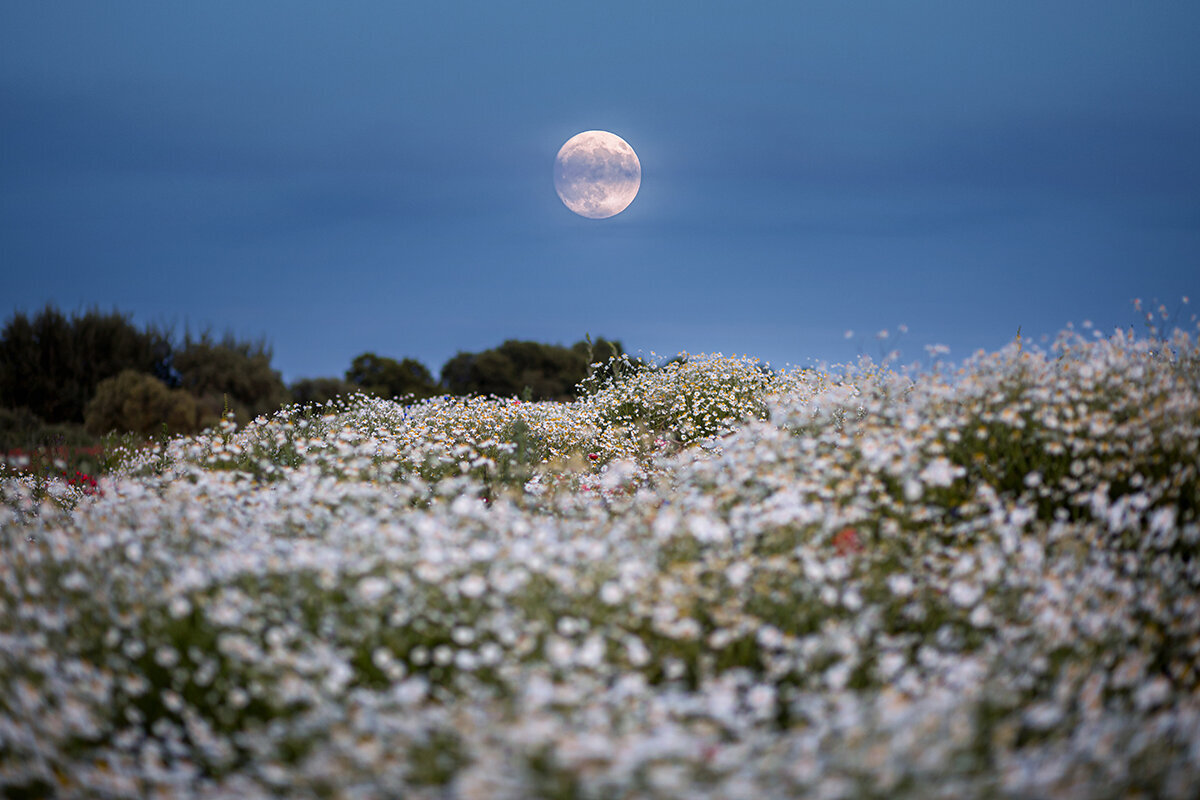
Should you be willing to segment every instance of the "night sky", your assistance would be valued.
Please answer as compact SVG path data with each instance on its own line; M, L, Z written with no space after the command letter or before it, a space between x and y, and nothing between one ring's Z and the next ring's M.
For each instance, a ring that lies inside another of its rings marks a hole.
M141 322L269 341L285 379L341 374L359 352L418 358L435 372L459 350L483 350L511 338L570 344L588 334L619 339L632 351L747 353L778 365L842 361L896 347L905 361L926 359L924 345L946 344L953 359L1005 345L1019 329L1032 341L1072 323L1141 328L1132 300L1164 302L1189 327L1200 298L1200 2L1153 2L630 2L114 2L8 2L0 10L0 311L117 309ZM553 189L553 158L564 140L589 128L613 131L634 146L642 166L641 191L629 209L607 220L586 220L566 210Z

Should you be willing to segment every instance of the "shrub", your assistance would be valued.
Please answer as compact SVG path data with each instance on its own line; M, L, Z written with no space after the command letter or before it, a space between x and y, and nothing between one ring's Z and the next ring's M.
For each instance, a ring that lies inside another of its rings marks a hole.
M161 432L164 425L172 433L188 433L196 431L199 419L196 401L185 391L168 389L162 382L150 375L127 370L100 383L93 399L88 405L86 415L86 429L94 435L101 435L113 431L133 432L148 436Z
M18 408L14 409L0 407L0 452L6 452L11 450L24 449L41 444L39 435L45 426L45 422L39 417L26 408Z

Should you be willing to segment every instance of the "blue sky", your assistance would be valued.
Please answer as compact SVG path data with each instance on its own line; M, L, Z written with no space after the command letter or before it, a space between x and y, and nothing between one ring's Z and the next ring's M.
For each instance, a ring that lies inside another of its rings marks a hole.
M924 358L924 344L949 345L952 359L1005 345L1018 329L1033 338L1088 320L1104 330L1137 322L1132 299L1177 305L1183 295L1200 304L1200 5L1193 2L696 2L112 2L5 3L0 14L0 312L98 307L132 312L134 320L269 340L285 379L341 374L361 351L420 359L435 372L459 350L480 351L511 337L569 344L588 334L621 339L630 350L747 353L778 365L851 360L860 349L878 355L877 331L887 329L906 360ZM552 160L566 138L587 129L609 129L632 144L643 166L641 193L626 211L608 220L585 220L566 210L553 189Z

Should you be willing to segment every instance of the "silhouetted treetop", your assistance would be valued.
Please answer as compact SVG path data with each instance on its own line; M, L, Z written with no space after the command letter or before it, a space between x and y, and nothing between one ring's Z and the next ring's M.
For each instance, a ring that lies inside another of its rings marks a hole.
M409 396L420 399L438 394L438 388L428 368L417 360L406 358L400 361L368 352L357 356L345 374L345 381L364 392L388 399Z
M289 401L313 405L360 391L384 398L421 399L444 393L568 401L576 398L585 377L593 387L609 380L609 359L624 352L619 341L586 339L569 346L511 339L482 352L460 352L442 366L439 382L424 364L412 358L397 359L366 351L354 358L344 377L301 378L286 388L279 372L271 367L272 351L264 340L246 341L227 334L218 339L208 332L178 340L159 327L137 328L127 314L94 310L68 316L50 305L33 316L18 311L6 322L0 335L0 409L8 409L9 427L74 426L100 433L111 427L145 433L160 431L164 422L171 432L188 433L216 424L227 408L242 422L273 412Z
M68 317L54 307L48 306L31 318L20 311L11 317L0 335L0 405L12 408L26 408L47 422L82 423L86 406L100 382L127 370L152 373L171 352L167 335L154 328L140 330L132 324L128 315L115 312L103 313L95 309Z
M201 408L202 424L211 424L223 411L227 399L230 408L242 422L277 409L287 401L288 396L280 373L271 367L271 351L264 341L251 342L238 340L228 334L219 341L205 333L194 339L189 335L174 355L174 365L181 377L182 387L196 397Z
M506 396L525 396L527 392L531 399L567 401L576 398L576 385L587 376L589 365L588 353L598 360L606 359L613 354L623 352L620 343L601 339L594 343L582 341L570 347L509 339L498 347L476 353L460 352L445 364L441 373L442 383L449 392L462 395L471 394Z
M340 378L328 377L298 379L290 384L288 388L292 402L304 405L322 404L339 397L351 395L362 390L359 387Z

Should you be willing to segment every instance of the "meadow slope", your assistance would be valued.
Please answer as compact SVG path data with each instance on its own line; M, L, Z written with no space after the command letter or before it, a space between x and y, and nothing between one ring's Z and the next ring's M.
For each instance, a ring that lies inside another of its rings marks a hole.
M0 786L7 797L569 798L1192 797L1200 771L1200 347L1190 336L1085 338L1066 331L1047 353L1016 344L957 366L909 373L875 365L770 373L748 359L707 356L646 371L625 360L576 403L527 403L505 398L438 398L410 405L360 397L318 409L289 408L237 430L234 424L132 454L95 488L6 472L0 485Z

